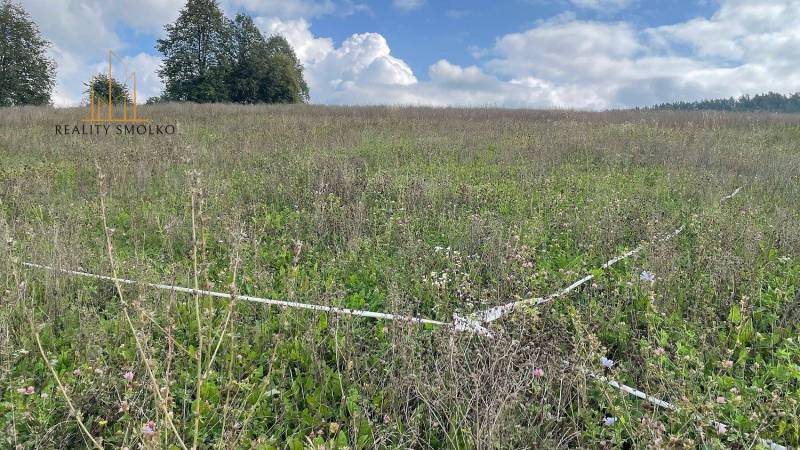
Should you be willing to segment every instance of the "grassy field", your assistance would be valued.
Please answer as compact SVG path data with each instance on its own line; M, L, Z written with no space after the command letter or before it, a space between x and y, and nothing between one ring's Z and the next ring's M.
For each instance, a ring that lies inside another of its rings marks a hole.
M797 447L800 441L800 116L622 112L593 113L467 109L193 106L159 105L142 112L156 122L178 124L175 136L56 136L55 124L74 124L86 111L74 109L0 109L0 448L259 448L758 448L758 437ZM542 307L523 309L491 324L492 339L436 327L341 316L130 286L27 268L25 261L139 280L301 302L406 314L446 321L518 299L549 294L590 273L595 280ZM589 377L589 373L603 374L678 405L679 413L656 408ZM684 225L684 232L606 270L595 269L607 260ZM740 186L740 194L722 204L719 200ZM603 356L616 362L610 369L600 364Z

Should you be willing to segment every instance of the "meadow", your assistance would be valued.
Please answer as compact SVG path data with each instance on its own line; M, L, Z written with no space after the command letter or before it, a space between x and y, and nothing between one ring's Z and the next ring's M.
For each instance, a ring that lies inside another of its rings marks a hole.
M800 115L682 112L591 112L369 107L192 105L161 104L141 108L145 118L177 125L175 135L109 136L57 135L55 125L76 123L86 112L80 109L18 108L0 110L0 448L436 449L547 448L763 448L759 438L800 447ZM442 327L291 309L235 300L242 295L401 314L449 322L507 302L550 294L589 274L595 279L544 305L522 308L488 325L491 337ZM233 300L98 280L24 266L25 261L135 280L231 293ZM591 377L597 373L676 404L680 411L665 411ZM602 270L601 264L647 241L641 253ZM656 239L682 226L684 231L668 241ZM738 196L719 201L739 187Z

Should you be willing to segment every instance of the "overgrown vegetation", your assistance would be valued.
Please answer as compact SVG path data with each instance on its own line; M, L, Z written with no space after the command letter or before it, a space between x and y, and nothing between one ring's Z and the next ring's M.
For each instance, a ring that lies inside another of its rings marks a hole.
M73 121L85 111L27 108L4 111L0 118L0 296L0 448L76 448L94 446L88 436L107 448L316 448L753 448L756 435L794 446L800 445L800 309L800 120L793 116L655 112L574 113L481 109L353 108L161 104L142 112L156 122L179 121L179 135L158 137L55 136L52 124ZM595 282L548 305L523 311L492 324L493 339L422 326L308 312L72 277L20 266L25 260L134 279L304 302L410 314L444 320L519 298L549 294L592 272ZM589 371L602 373L681 406L680 414L660 410L587 377ZM609 269L593 270L612 256L685 223L685 232ZM722 205L719 199L741 185L742 193ZM600 365L601 357L616 361L610 370ZM710 419L726 423L727 429L707 425Z

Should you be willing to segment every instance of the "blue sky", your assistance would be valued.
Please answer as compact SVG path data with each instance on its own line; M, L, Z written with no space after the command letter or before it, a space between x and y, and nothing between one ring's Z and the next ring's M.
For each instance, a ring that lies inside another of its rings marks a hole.
M281 33L289 39L304 64L314 103L351 104L401 104L597 109L646 105L656 102L730 96L768 91L800 92L800 0L537 0L477 1L395 0L373 1L347 0L218 0L227 15L242 11L252 14L264 34ZM143 97L157 94L162 87L156 73L161 58L153 47L165 24L174 20L186 0L21 0L53 45L51 54L59 66L56 104L73 105L80 101L81 82L97 71L108 48L112 48L137 70Z
M569 1L549 0L516 0L491 2L483 1L455 1L425 2L415 9L406 12L393 7L391 1L370 3L370 11L346 16L325 16L313 21L311 29L316 35L333 37L338 43L344 40L356 30L373 31L381 34L390 42L393 54L407 62L416 73L424 74L428 66L443 58L460 65L469 65L477 62L470 52L471 48L490 48L497 37L512 32L521 32L534 26L539 22L566 13L573 13L578 20L623 21L649 26L665 25L683 21L700 16L710 16L717 8L710 3L693 0L671 0L652 2L632 2L630 7L602 9L577 7Z

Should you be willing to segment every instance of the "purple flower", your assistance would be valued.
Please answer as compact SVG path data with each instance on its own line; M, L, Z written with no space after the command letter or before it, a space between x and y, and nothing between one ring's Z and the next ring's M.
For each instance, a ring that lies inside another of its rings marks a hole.
M133 381L134 377L134 373L130 371L127 371L123 376L124 379L129 382Z
M615 417L608 416L603 419L603 425L607 427L613 426L617 421L618 419L619 418Z
M646 282L651 282L655 281L655 274L651 272L647 271L642 271L640 275L640 280Z
M142 428L142 432L147 436L152 436L155 432L155 422L153 421L148 421Z
M543 369L539 368L535 368L533 371L534 378L535 377L542 377L544 376L544 372Z
M600 360L601 364L606 368L612 368L615 364L616 363L612 360L603 356Z

